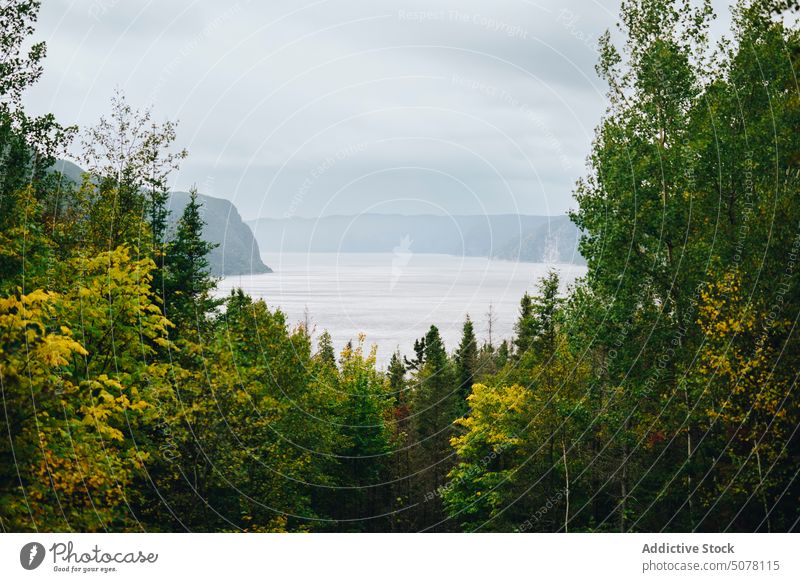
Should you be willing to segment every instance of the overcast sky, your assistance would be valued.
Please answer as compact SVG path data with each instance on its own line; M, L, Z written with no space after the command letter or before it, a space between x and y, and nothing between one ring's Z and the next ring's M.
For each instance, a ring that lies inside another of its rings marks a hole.
M179 119L179 142L191 153L173 180L177 190L196 184L201 192L233 200L246 220L260 216L316 216L347 213L560 214L574 206L570 191L583 173L595 126L606 106L603 86L594 71L597 36L615 24L618 3L577 0L438 1L272 0L268 2L69 0L44 1L37 34L50 48L42 81L25 96L31 113L54 112L62 123L89 126L106 112L115 87L122 89L135 107L152 106L156 119ZM725 22L728 18L726 3L715 3Z

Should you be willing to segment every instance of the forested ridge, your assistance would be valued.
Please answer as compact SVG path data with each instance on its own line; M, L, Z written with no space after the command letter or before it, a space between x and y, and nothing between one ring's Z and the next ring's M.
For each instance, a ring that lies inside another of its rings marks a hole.
M675 531L793 531L800 520L800 407L798 403L800 284L800 89L797 78L800 45L794 1L749 0L738 3L727 41L718 45L709 41L710 6L682 0L622 0L618 34L601 37L597 71L608 86L608 110L599 123L585 174L576 187L573 220L582 233L580 247L589 272L563 295L553 271L522 298L514 338L477 337L477 323L467 318L459 346L445 346L435 325L421 331L412 354L395 353L386 371L376 368L375 349L361 336L336 354L330 336L288 323L284 314L238 290L219 300L210 271L200 206L194 194L180 216L174 235L167 236L169 177L188 153L176 146L176 123L160 123L116 94L109 115L88 128L63 127L53 115L30 117L23 107L23 91L40 78L46 46L34 40L39 1L11 0L0 4L0 526L3 531L501 531L534 532ZM71 142L79 144L86 175L77 185L48 170Z
M489 257L522 262L584 263L577 252L578 230L568 216L537 216L513 214L477 215L416 215L363 213L358 215L337 215L314 218L289 217L279 218L262 218L248 222L262 251L266 253L297 252L344 253L393 252L403 238L413 241L414 253L448 254L456 256Z

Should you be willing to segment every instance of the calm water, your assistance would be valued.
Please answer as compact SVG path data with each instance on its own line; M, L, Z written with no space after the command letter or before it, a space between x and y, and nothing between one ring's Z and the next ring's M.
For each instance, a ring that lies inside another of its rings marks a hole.
M330 332L338 350L361 332L366 334L368 344L377 343L379 363L384 366L397 346L405 354L411 354L414 339L423 335L431 324L438 325L449 352L457 346L465 314L470 314L480 341L487 337L487 313L491 304L496 317L493 333L495 343L512 335L520 298L526 290L534 291L536 280L550 268L546 264L518 263L481 258L411 253L398 248L395 253L353 254L318 253L299 253L265 254L262 259L276 272L269 274L223 278L219 293L227 294L231 288L240 286L248 293L284 311L291 322L302 323L307 308L316 336L325 328ZM552 265L561 275L563 287L585 273L585 267L570 265Z

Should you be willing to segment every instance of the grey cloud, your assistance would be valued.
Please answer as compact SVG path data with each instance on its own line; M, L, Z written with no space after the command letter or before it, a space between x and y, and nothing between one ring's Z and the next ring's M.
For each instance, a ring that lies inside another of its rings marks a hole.
M358 211L378 205L397 212L403 199L413 198L418 211L560 214L573 205L571 191L583 168L596 124L606 106L603 86L594 74L596 38L615 21L617 2L487 1L289 1L216 3L209 0L146 2L51 0L43 5L38 35L48 42L50 52L43 81L26 96L33 112L53 111L64 123L93 124L104 111L115 87L122 87L137 106L153 105L156 117L180 119L179 138L191 154L175 178L175 188L184 190L194 183L211 194L234 200L245 218L280 216L292 209L305 216ZM368 144L319 173L326 161L362 144Z

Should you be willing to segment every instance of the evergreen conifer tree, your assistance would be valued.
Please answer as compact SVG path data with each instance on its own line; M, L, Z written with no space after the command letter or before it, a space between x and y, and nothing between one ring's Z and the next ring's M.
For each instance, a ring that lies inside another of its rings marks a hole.
M464 401L469 394L474 380L478 356L478 349L477 342L474 331L474 326L468 314L464 322L461 342L455 356L457 372L459 384L459 392Z
M201 203L198 202L196 188L190 191L190 199L179 221L175 238L169 242L165 262L166 270L165 283L165 315L175 323L179 330L189 328L202 329L207 316L221 302L210 295L216 285L216 279L210 275L208 254L216 245L206 242L202 237L204 222L200 213Z

